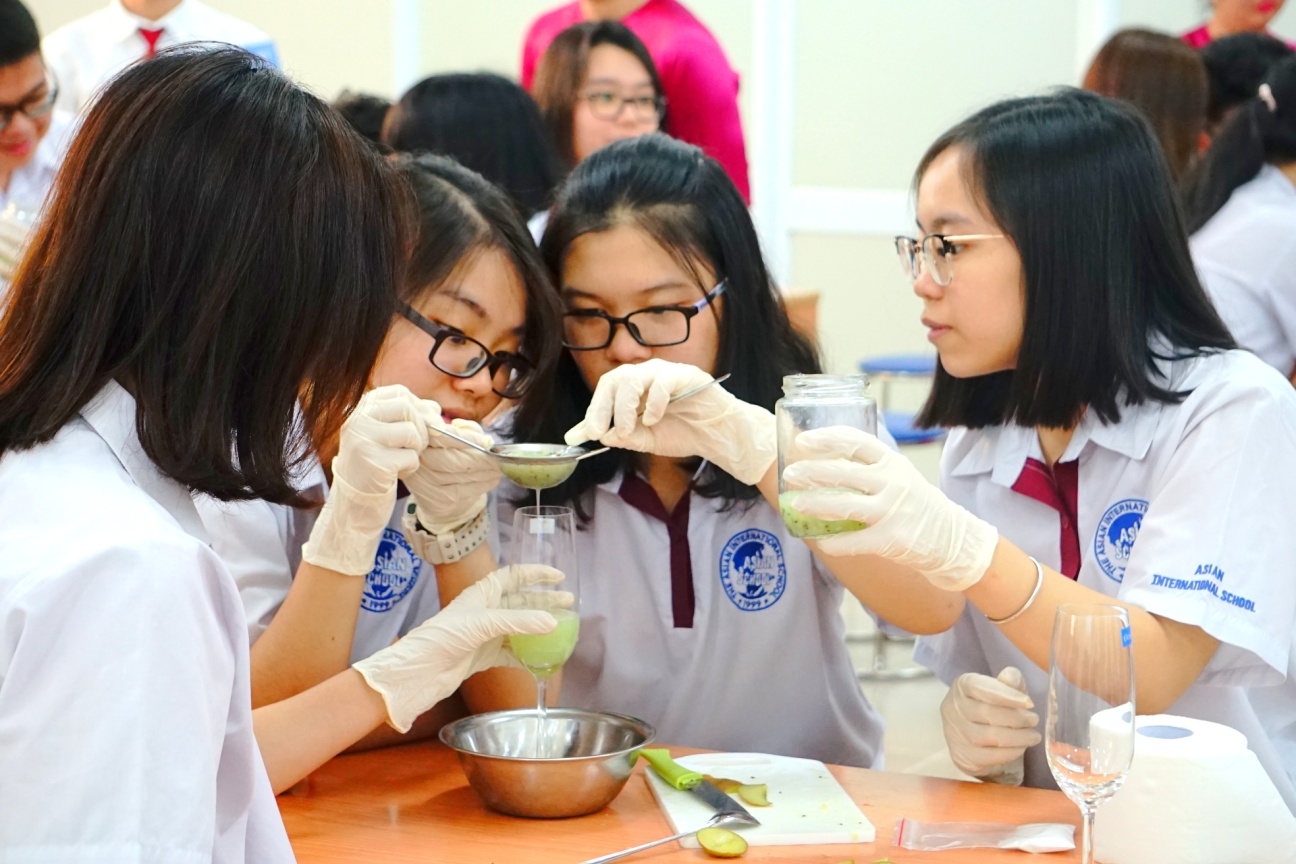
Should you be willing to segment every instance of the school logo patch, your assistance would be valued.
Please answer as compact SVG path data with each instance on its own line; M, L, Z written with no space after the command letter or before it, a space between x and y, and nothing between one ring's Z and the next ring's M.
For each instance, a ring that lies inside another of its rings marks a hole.
M759 529L749 529L736 534L729 539L720 556L720 580L729 598L742 611L758 611L768 608L778 601L786 589L787 573L781 544L775 535Z
M1112 505L1104 514L1095 532L1094 549L1096 559L1103 572L1115 582L1122 582L1126 566L1136 541L1143 517L1148 507L1148 501L1140 499L1125 499Z
M401 532L389 527L385 529L379 545L374 567L367 576L362 599L362 609L372 612L384 613L390 610L410 592L421 576L424 562L417 557Z

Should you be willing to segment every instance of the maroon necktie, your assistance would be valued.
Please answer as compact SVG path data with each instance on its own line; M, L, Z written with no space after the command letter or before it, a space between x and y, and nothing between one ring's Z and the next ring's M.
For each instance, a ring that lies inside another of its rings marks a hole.
M650 484L631 470L627 470L618 493L626 503L648 516L664 523L668 531L673 624L677 628L692 628L695 608L691 555L688 534L691 486L670 514Z
M150 29L140 28L139 32L147 44L147 48L146 57L153 57L157 52L157 43L164 31L164 28Z
M1029 457L1019 476L1013 485L1012 490L1050 507L1059 513L1060 523L1060 573L1074 580L1078 577L1081 561L1078 528L1076 520L1078 509L1078 460L1055 463L1051 471L1043 462Z

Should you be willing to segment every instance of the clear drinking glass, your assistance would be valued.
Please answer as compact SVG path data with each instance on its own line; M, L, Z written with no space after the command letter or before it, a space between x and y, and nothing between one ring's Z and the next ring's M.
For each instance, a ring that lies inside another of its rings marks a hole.
M509 644L513 653L535 678L537 686L537 709L541 717L545 716L547 680L571 657L579 635L579 582L574 546L574 511L566 506L521 507L514 513L512 538L508 563L512 565L545 565L561 571L566 578L558 585L534 585L522 593L528 607L549 611L557 619L558 627L552 633L535 635L514 634L509 636ZM552 596L557 590L573 596L570 608L558 608Z
M1092 834L1095 809L1123 785L1133 758L1135 726L1133 657L1128 613L1120 607L1100 604L1065 604L1057 609L1051 649L1046 745L1049 766L1061 790L1080 807L1083 819L1082 862L1093 864Z

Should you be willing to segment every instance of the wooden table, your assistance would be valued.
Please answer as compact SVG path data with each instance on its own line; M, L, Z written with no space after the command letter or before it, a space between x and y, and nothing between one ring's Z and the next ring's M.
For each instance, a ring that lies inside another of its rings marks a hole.
M336 864L357 862L475 864L572 864L671 834L670 826L650 792L641 760L621 793L605 810L589 816L562 820L532 820L506 816L486 809L468 785L452 751L439 744L422 743L335 758L279 799L280 808L300 864ZM892 838L897 817L950 822L1065 822L1078 825L1078 809L1059 792L1001 787L834 766L831 771L877 829L877 840L870 844L750 848L742 860L869 864L885 858L895 862L941 862L951 864L1038 861L1043 864L1080 859L1078 851L1038 857L1019 852L982 849L919 853L895 848ZM645 863L717 861L701 851L668 843L625 860ZM671 748L674 755L697 751Z

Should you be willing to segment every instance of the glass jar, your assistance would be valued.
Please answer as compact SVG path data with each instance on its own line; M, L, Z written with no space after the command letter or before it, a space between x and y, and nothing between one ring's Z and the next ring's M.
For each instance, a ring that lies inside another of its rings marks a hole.
M791 503L800 492L783 488L783 470L791 460L793 443L797 435L805 431L833 426L846 426L877 434L877 409L875 401L866 393L867 379L864 375L795 374L783 378L784 395L776 404L780 511L790 532L794 537L810 539L866 528L863 523L851 520L829 521L803 515L792 508Z

